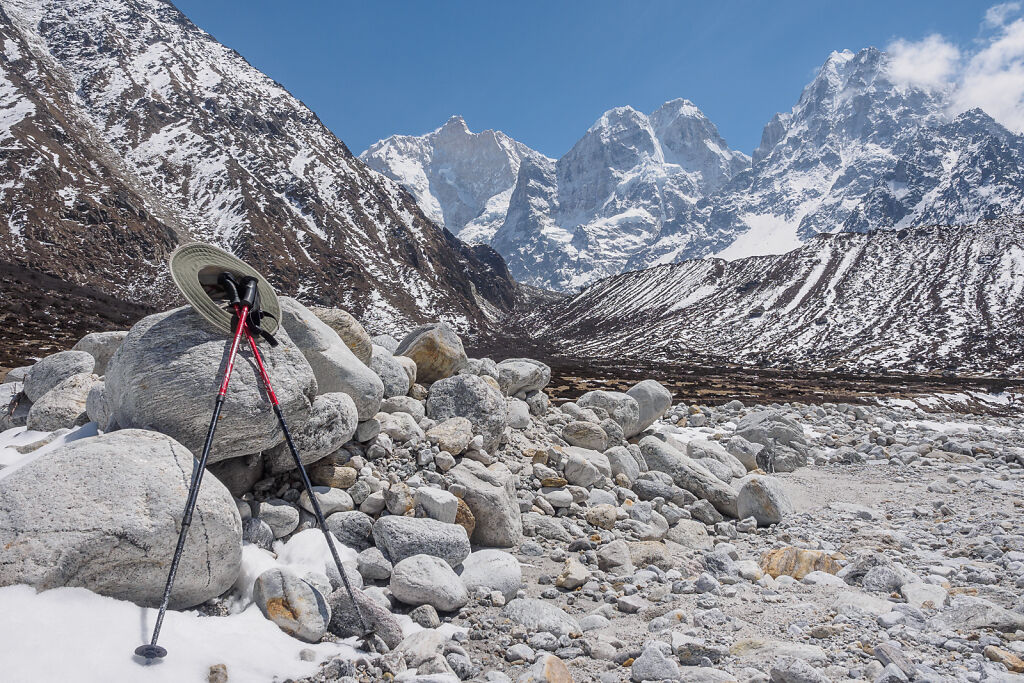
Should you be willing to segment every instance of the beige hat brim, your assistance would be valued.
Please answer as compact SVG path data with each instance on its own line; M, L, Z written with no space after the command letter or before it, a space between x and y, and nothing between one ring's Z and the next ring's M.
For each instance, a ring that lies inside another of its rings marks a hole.
M264 313L268 314L260 323L262 328L272 334L279 328L280 306L274 289L260 273L232 254L211 245L200 243L189 243L179 247L171 254L170 267L172 279L185 298L200 315L218 329L233 335L232 320L233 313L218 282L219 275L226 271L230 272L239 280L244 277L255 277L261 306Z

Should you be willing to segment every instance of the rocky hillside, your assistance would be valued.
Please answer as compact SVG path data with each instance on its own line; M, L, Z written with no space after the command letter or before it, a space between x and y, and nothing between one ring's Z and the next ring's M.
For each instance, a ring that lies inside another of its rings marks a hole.
M752 158L728 148L713 125L691 102L675 99L648 116L627 106L607 111L565 156L556 161L530 156L521 164L505 217L490 242L505 258L515 278L533 285L571 291L611 274L711 255L732 259L746 256L784 253L821 233L891 229L934 224L970 225L985 219L1024 213L1024 137L1003 127L979 109L954 116L948 91L909 85L890 76L888 55L871 47L857 53L846 51L832 53L790 111L772 117ZM374 146L377 165L401 182L417 186L403 178L422 167L391 138ZM448 188L468 188L475 180L473 174L459 175L460 168L473 168L464 160L448 160L444 182ZM432 137L401 138L402 144L430 148Z
M459 337L444 324L426 325L403 338L373 337L339 309L310 309L284 297L280 347L264 349L287 418L316 487L306 491L253 372L234 373L159 642L169 650L158 669L167 680L346 682L406 681L530 683L682 681L816 683L827 681L1013 681L1024 668L1024 541L1019 495L1024 479L1024 438L1018 409L1007 402L1003 416L924 412L929 396L876 407L843 404L707 405L675 402L667 388L648 378L622 391L592 391L556 406L548 398L549 367L532 359L468 358ZM215 382L223 343L188 306L148 316L126 331L87 335L75 347L13 371L0 386L0 400L22 394L16 415L0 417L0 604L17 618L0 621L5 679L20 681L136 681L144 663L126 653L150 634L176 539L196 450L201 449L211 404L193 398ZM351 591L345 588L314 515L311 495L325 514ZM55 637L76 653L39 667Z
M0 105L5 113L0 127L5 163L0 199L11 219L0 226L0 261L127 299L166 305L174 298L163 269L167 255L178 243L195 238L229 248L267 273L282 290L311 301L343 305L373 325L406 327L428 319L446 319L464 331L487 322L495 310L510 301L512 286L501 259L486 247L468 247L427 219L409 194L395 183L369 170L298 100L161 0L3 0L0 4ZM3 308L26 303L4 298Z
M680 362L700 359L760 366L859 369L947 370L993 374L1021 372L1024 349L1019 332L1024 321L1024 217L984 222L974 227L910 228L866 234L844 233L817 236L798 249L779 256L750 257L736 260L699 259L606 278L569 300L558 301L527 318L527 330L565 356Z

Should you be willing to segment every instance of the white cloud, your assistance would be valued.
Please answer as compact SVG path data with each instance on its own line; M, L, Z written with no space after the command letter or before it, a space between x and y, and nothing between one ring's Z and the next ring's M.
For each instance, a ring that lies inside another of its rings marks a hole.
M929 88L942 87L949 83L955 76L960 58L960 50L940 35L934 33L920 41L913 42L900 39L893 42L886 49L890 57L888 68L890 77L898 84Z
M970 58L962 72L954 98L954 111L959 112L974 107L979 107L1006 127L1024 133L1024 19L1018 19L1009 24L1002 26L1000 31L989 39L988 43Z
M1021 2L1007 2L989 7L984 16L982 37L963 50L941 35L933 34L919 41L895 40L886 49L889 55L888 71L891 79L898 85L918 87L932 90L949 89L950 114L957 114L972 108L980 108L1004 126L1018 132L1024 132L1024 18L1012 18L1021 11Z
M1003 26L1009 17L1018 12L1021 8L1020 2L1007 2L990 7L986 12L984 19L984 26L991 28L995 28Z

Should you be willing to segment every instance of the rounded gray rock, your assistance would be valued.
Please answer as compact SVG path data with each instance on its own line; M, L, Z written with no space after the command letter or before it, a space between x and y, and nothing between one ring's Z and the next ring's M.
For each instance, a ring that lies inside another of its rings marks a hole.
M627 438L633 436L647 428L663 415L671 407L672 395L663 385L652 379L640 381L625 393L637 401L639 408L639 418L634 432L624 434Z
M471 553L463 562L460 578L470 593L479 588L501 592L507 600L513 600L522 584L522 570L518 559L509 553L495 549L484 549Z
M162 598L168 568L176 545L194 459L188 450L165 435L141 430L123 430L75 441L23 466L0 480L0 547L4 548L0 569L0 585L24 583L42 590L64 586L82 586L94 592L146 606L157 606ZM241 563L241 518L231 494L212 476L204 478L170 602L172 609L191 607L223 593L234 583Z
M430 519L390 515L378 519L373 526L373 535L376 545L391 562L396 564L413 555L426 554L443 559L454 567L461 563L470 553L469 539L464 528L456 524L448 524Z
M105 394L115 422L122 428L147 428L167 434L198 455L203 447L229 340L187 306L146 317L133 326L110 362L105 379ZM214 462L269 449L283 441L283 433L270 403L265 396L259 376L240 350L208 462ZM310 406L318 388L312 370L283 329L275 335L280 343L277 347L264 346L261 351L284 415L291 429L297 428L308 419Z
M84 351L63 351L45 357L32 366L25 379L23 390L30 401L36 402L46 393L66 379L77 374L93 374L95 366L95 360L92 355Z
M263 572L256 580L253 591L254 601L266 618L272 621L284 632L303 641L314 643L319 642L326 632L331 619L331 612L326 599L310 584L288 569L281 567L276 567Z
M766 526L781 522L785 516L794 513L794 508L781 484L774 478L754 475L740 488L736 503L737 515L741 520L752 516L756 519L759 526Z
M351 397L343 392L321 393L312 401L308 421L295 427L289 426L293 441L299 453L301 462L305 465L316 462L339 449L354 436L358 425L357 409ZM278 473L296 469L295 460L287 444L283 442L263 452L265 467L272 473Z
M73 346L72 350L87 352L94 357L95 363L93 373L100 376L105 374L108 363L127 335L128 331L110 331L106 332L95 332L86 335Z
M544 600L532 598L518 598L509 602L503 609L503 615L531 632L547 632L558 636L582 633L579 625L575 618L565 612L555 604Z
M453 417L463 417L469 419L475 432L483 437L483 448L489 452L496 451L508 422L508 410L506 402L502 394L483 379L474 375L457 375L432 384L426 404L427 414L430 418L440 422Z
M600 390L594 390L585 393L577 399L576 405L582 408L600 407L607 411L609 415L622 429L627 438L639 432L640 410L639 404L633 397L621 392Z
M401 602L414 606L428 604L440 611L452 611L460 609L468 602L468 592L466 587L450 565L440 558L422 554L409 557L395 564L391 573L390 588L395 598Z
M404 396L408 393L412 383L411 378L402 364L384 347L373 345L370 367L380 378L383 384L385 398Z
M371 369L359 360L337 333L298 301L289 297L280 297L282 318L281 325L307 360L315 376L319 394L340 392L348 394L354 401L360 420L368 419L378 412L384 391L383 383Z
M82 373L70 376L45 393L39 400L33 403L27 417L26 427L31 430L46 432L82 425L89 421L86 408L88 395L91 389L101 381L95 374Z

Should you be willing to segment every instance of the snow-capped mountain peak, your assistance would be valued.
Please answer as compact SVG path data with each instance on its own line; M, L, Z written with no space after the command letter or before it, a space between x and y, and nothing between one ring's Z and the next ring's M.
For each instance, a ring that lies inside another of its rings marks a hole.
M398 182L411 192L426 214L436 223L447 228L461 239L471 243L488 243L504 218L523 157L543 157L538 153L499 131L487 130L474 134L461 116L454 115L439 128L423 136L395 135L374 144L360 155L360 159L375 170Z

